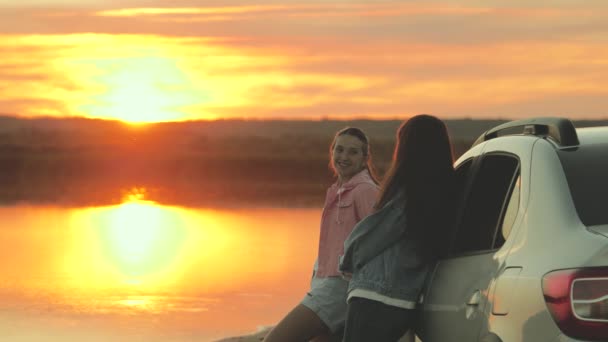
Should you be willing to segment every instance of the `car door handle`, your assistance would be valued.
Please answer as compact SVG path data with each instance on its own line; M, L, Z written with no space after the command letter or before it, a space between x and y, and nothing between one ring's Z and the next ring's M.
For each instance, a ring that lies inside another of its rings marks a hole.
M466 304L468 306L478 306L480 303L481 294L479 290L478 290L473 293L473 294L469 299Z

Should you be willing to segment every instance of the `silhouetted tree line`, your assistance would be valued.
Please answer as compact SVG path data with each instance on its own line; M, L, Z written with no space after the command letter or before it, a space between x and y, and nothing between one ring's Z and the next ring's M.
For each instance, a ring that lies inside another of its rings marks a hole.
M336 130L346 126L358 126L366 130L370 136L374 163L381 176L387 169L393 152L394 136L400 120L378 121L360 120L351 122L333 121L312 122L308 121L245 121L241 120L212 122L162 123L141 127L110 121L78 119L44 119L28 120L0 116L0 204L12 204L22 202L75 206L103 205L117 203L133 188L146 189L146 198L162 203L195 206L244 205L321 206L326 188L333 180L328 164L329 145ZM452 135L456 157L464 153L481 133L502 121L448 120ZM600 125L606 122L584 122L580 125Z

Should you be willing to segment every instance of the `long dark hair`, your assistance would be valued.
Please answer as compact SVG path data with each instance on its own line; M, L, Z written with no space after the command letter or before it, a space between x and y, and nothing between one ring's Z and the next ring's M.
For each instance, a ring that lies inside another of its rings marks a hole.
M333 164L333 150L335 146L337 138L343 135L348 135L352 136L356 138L362 142L362 153L365 158L366 156L366 168L370 176L374 183L379 184L377 175L375 169L373 165L372 160L371 148L369 140L365 133L361 129L354 127L346 127L337 132L331 144L329 153L330 159L329 167L334 173L334 175L338 175Z
M452 147L446 125L441 120L433 116L424 114L415 116L404 122L398 130L395 148L391 167L386 175L380 191L380 198L376 206L378 210L396 196L403 195L406 207L408 230L412 237L419 238L424 248L424 252L433 252L431 242L433 237L440 238L447 235L447 229L451 223L453 208L454 175ZM445 248L445 244L441 243L437 248ZM442 228L446 233L441 233ZM433 242L440 243L437 239Z

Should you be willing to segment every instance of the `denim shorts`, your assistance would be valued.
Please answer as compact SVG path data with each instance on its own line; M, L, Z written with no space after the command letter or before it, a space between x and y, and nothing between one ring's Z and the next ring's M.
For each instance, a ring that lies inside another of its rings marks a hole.
M337 332L344 327L346 315L347 303L347 296L348 282L340 277L335 277L319 278L313 277L311 284L311 288L301 302L301 304L307 307L317 314L317 315L333 333Z

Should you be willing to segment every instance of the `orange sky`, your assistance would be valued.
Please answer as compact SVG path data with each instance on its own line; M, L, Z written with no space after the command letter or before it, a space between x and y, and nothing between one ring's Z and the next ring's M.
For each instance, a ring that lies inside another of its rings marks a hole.
M0 113L25 116L81 116L120 119L130 121L163 121L222 118L292 118L302 119L367 117L372 118L402 117L425 112L443 117L512 118L545 115L579 118L608 118L608 3L604 0L573 1L553 0L550 7L523 0L431 1L330 1L307 0L259 1L247 0L205 1L183 0L0 0Z

